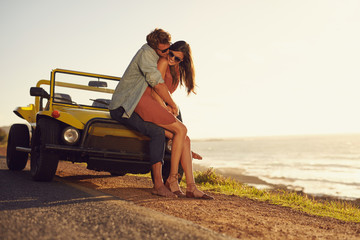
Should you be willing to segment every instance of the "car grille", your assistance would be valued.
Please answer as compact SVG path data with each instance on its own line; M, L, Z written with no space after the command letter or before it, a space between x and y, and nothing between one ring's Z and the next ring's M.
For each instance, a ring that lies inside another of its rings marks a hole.
M140 154L147 158L149 150L149 139L145 136L122 125L117 123L103 123L93 123L89 129L87 137L85 141L84 147L99 150L110 151L133 154Z

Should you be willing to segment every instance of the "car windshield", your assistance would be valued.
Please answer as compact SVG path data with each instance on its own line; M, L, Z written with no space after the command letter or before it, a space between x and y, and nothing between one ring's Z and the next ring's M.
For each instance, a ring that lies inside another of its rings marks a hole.
M59 72L56 72L55 77L54 99L54 103L62 103L75 105L83 107L84 106L102 108L108 108L112 95L113 91L116 87L118 83L118 80L113 80L101 78L78 75Z

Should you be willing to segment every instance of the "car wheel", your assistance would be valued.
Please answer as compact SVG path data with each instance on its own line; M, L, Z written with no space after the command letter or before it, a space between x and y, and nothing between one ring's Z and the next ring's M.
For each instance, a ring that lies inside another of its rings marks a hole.
M31 172L32 178L36 181L51 181L55 174L58 165L59 159L59 154L49 151L45 151L45 144L59 144L60 129L58 124L54 120L46 119L40 119L35 130L34 135L32 139L31 160Z
M29 148L29 130L26 124L15 124L13 125L12 125L9 132L7 150L7 165L10 170L19 171L23 170L25 168L28 158L28 153L24 152L20 152L16 150L16 147L22 147Z

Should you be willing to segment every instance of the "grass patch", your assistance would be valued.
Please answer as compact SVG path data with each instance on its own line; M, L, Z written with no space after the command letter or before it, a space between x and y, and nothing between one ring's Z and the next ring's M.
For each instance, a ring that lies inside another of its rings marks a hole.
M314 198L310 198L306 195L284 190L277 190L273 191L265 190L261 190L241 183L231 178L226 178L223 176L215 173L214 169L211 168L205 171L197 171L194 173L195 177L195 182L200 186L202 190L208 190L213 192L244 197L251 199L268 202L274 204L289 207L314 215L329 217L350 222L360 222L360 209L354 204L348 201L334 200L322 201L324 200L315 200Z

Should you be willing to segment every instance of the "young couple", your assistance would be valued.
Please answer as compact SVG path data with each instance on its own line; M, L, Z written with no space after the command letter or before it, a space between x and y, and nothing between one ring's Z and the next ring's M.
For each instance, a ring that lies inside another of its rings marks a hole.
M111 117L116 120L150 137L150 158L154 180L154 186L152 193L160 196L169 197L182 197L208 199L214 198L197 189L195 183L193 173L192 158L202 158L191 151L190 140L187 134L187 130L184 124L176 118L179 114L179 110L172 98L171 95L177 88L181 84L185 85L188 93L195 92L194 66L193 65L190 46L184 41L179 41L170 45L171 38L170 34L161 29L156 29L146 36L147 43L142 46L130 63L114 92L111 103L109 107ZM172 140L172 147L170 175L164 185L162 178L162 167L164 154L165 136ZM181 190L178 183L178 170L180 162L185 174L187 186L185 195Z

